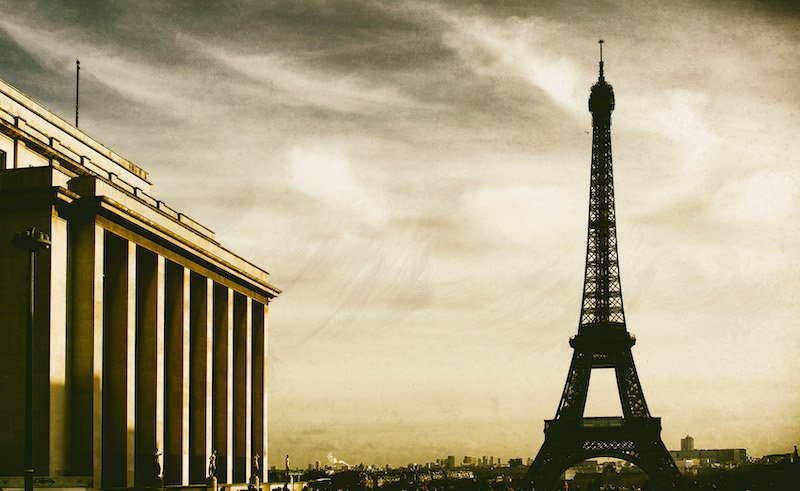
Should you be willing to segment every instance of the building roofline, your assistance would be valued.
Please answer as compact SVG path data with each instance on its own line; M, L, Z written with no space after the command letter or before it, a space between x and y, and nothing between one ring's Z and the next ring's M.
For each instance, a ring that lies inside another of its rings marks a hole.
M152 184L147 171L116 153L103 144L88 135L45 107L38 103L25 93L0 78L0 93L29 110L46 122L86 145L96 152L104 156L111 162L130 172L149 184Z

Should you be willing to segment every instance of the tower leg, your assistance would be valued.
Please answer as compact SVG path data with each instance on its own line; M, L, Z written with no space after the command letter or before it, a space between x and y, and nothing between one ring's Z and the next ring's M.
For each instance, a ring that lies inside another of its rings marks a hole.
M527 480L532 486L532 491L549 491L555 489L559 478L564 471L571 465L567 460L569 454L564 447L564 443L556 443L546 438L540 450L530 468L527 475Z
M615 371L619 393L620 400L623 413L626 418L635 417L642 418L651 417L645 400L632 355L629 349L618 354L615 366Z

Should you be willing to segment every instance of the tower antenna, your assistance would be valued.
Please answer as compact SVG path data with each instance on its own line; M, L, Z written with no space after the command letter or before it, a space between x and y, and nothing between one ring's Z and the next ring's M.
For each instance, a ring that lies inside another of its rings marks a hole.
M75 113L75 127L78 128L79 124L79 91L80 69L80 61L76 59L76 90Z
M600 49L599 73L599 78L600 80L604 80L603 66L603 49L602 51L604 40L602 39L601 38L598 42Z

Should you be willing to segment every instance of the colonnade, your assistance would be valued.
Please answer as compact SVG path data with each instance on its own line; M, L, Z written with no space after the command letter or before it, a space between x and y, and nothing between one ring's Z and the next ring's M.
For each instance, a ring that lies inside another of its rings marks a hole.
M216 450L217 479L221 482L246 482L251 476L253 455L266 455L267 335L267 299L249 297L247 287L218 274L213 279L206 274L210 265L184 258L131 235L127 239L90 220L85 223L71 223L69 235L73 306L69 351L70 407L68 466L72 475L93 475L93 488L114 488L153 485L160 465L165 485L185 485L206 482L209 455Z

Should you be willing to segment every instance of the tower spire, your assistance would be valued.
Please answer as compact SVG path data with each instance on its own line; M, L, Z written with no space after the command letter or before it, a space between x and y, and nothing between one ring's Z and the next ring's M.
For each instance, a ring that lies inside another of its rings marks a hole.
M605 40L601 39L598 42L600 49L599 73L599 79L600 81L604 81L604 73L603 69L604 65L602 56L603 52L602 50L604 41Z

